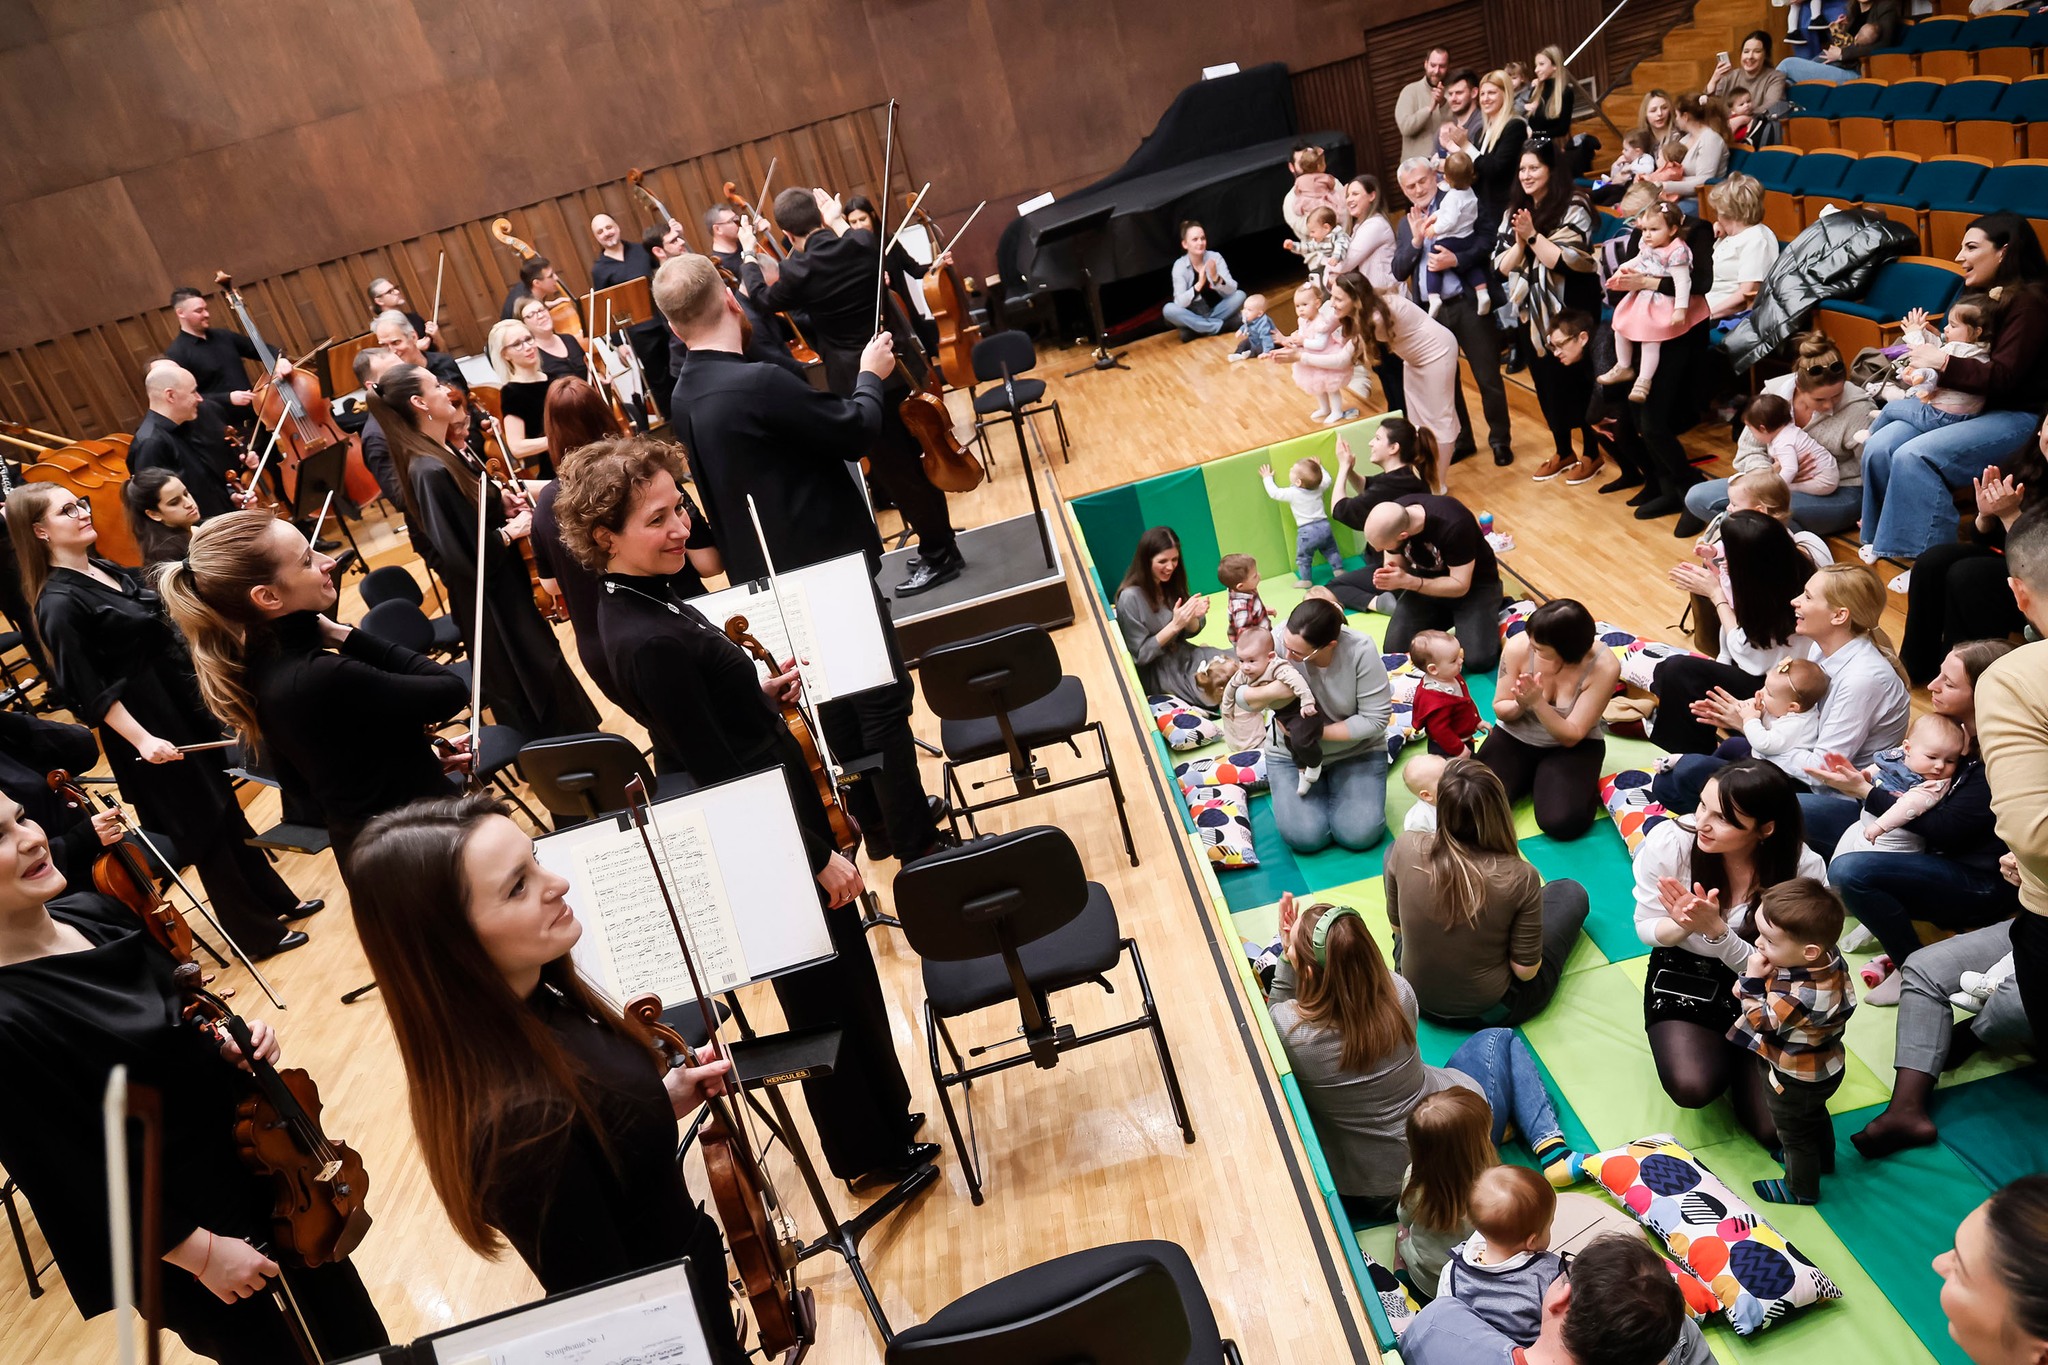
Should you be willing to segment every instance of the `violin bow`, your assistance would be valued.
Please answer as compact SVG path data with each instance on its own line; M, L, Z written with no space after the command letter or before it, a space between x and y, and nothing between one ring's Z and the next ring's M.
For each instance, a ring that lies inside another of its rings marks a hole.
M961 226L946 243L939 254L943 255L950 252L985 206L987 201L983 200L975 208Z
M930 183L926 182L915 197L901 220L896 231L889 239L883 250L883 259L896 246L903 233L917 213L930 188Z
M437 325L439 309L442 296L442 287L445 268L445 250L441 250L438 257L435 290L433 300L433 309L428 318L429 325Z
M270 437L262 456L252 473L246 490L253 495L258 491L262 475L276 446L283 423L282 419L272 427Z
M793 660L797 668L800 698L811 724L813 738L819 750L819 756L833 780L836 793L842 772L832 753L821 722L821 711L811 694L809 683L809 664L797 653L788 618L782 600L779 579L752 494L747 494L749 513L763 558L777 615L782 626L785 640L790 642Z
M893 149L893 134L897 103L893 98L889 101L885 139L885 166L876 208L878 219L875 227L878 244L885 242L886 215L891 177ZM875 319L875 333L879 334L883 329L883 294L886 269L886 244L878 247L878 264L873 314Z
M487 500L493 486L487 467L478 472L478 524L475 577L475 601L472 658L471 713L469 725L469 745L472 756L479 754L478 741L481 724L481 697L484 666L482 635L484 623L487 519ZM477 772L474 756L471 770L474 777Z
M766 210L762 207L766 200L767 192L777 165L778 158L771 155L771 160L765 173L761 189L753 203L754 208L757 215L765 215Z
M335 490L330 489L326 497L308 542L316 546L320 539L320 533L329 512L335 496Z

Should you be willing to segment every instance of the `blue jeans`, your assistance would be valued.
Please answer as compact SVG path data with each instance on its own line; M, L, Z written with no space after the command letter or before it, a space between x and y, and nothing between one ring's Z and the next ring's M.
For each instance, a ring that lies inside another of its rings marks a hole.
M1862 488L1851 486L1823 494L1797 492L1791 493L1791 508L1796 525L1823 537L1847 530L1854 526L1862 505ZM1695 484L1685 492L1684 503L1688 511L1702 520L1710 521L1729 506L1728 479L1714 479Z
M1877 852L1848 854L1833 861L1828 878L1846 906L1878 939L1895 964L1902 964L1923 945L1912 921L1917 919L1951 930L1976 929L2003 921L2018 911L2017 891L1994 870L1974 867L1934 853Z
M1909 425L1916 431L1923 434L1967 419L1968 414L1960 414L1934 407L1923 400L1909 395L1886 403L1874 420L1870 429L1872 434L1885 427L1897 423Z
M1776 65L1778 70L1784 73L1788 82L1820 81L1830 83L1843 83L1858 78L1858 72L1852 69L1797 56L1787 56L1779 59Z
M1326 519L1312 522L1297 528L1297 565L1298 575L1304 584L1309 583L1316 557L1319 552L1326 558L1334 572L1342 572L1344 568L1342 553L1336 541L1331 523Z
M1989 465L2000 464L2025 447L2040 423L2033 414L2017 411L1990 411L1925 432L1902 420L1873 429L1864 447L1862 463L1864 487L1861 539L1883 556L1911 559L1935 545L1955 542L1959 520L1951 490L1965 487Z
M1526 1044L1509 1028L1486 1028L1475 1033L1458 1048L1446 1064L1477 1082L1493 1113L1491 1138L1496 1147L1503 1145L1512 1122L1513 1130L1532 1151L1542 1142L1561 1136L1561 1128L1533 1057Z
M1236 290L1221 299L1212 307L1207 307L1198 299L1187 308L1171 302L1163 308L1163 316L1168 323L1180 329L1202 335L1214 335L1226 330L1235 330L1238 324L1238 316L1246 297L1242 290Z
M1349 755L1325 765L1322 775L1305 796L1297 794L1299 769L1287 755L1268 749L1266 759L1274 819L1282 837L1292 850L1305 853L1318 851L1333 843L1358 852L1376 846L1385 836L1385 801L1389 762L1384 743L1376 738L1362 744L1356 756Z

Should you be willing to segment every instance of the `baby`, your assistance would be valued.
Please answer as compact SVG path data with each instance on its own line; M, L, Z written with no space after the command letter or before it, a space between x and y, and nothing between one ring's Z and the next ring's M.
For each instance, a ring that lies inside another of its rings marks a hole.
M1875 763L1864 774L1877 788L1866 801L1861 823L1845 831L1834 854L1881 851L1918 852L1924 848L1924 839L1906 827L1945 798L1960 770L1967 744L1966 733L1953 718L1930 712L1915 722L1907 734L1903 761L1912 785L1900 787L1897 772ZM1871 804L1887 805L1876 793L1881 791L1892 797L1887 807L1873 815Z
M1818 663L1808 659L1782 659L1771 671L1745 711L1750 713L1741 737L1728 740L1716 754L1728 758L1756 757L1774 763L1799 782L1807 781L1803 751L1811 749L1819 732L1819 705L1829 691L1830 679Z
M1313 281L1327 289L1329 282L1327 274L1330 267L1346 253L1350 237L1339 224L1337 213L1327 206L1319 206L1310 210L1307 216L1307 241L1285 243L1288 249L1302 256Z
M1836 457L1794 421L1790 402L1777 394L1763 393L1754 398L1744 411L1743 423L1766 449L1776 470L1794 493L1824 494L1836 491L1839 483L1839 467Z
M1612 164L1605 186L1626 186L1640 176L1647 176L1656 169L1658 163L1654 138L1647 130L1636 129L1623 136L1621 153Z
M1411 726L1425 734L1430 754L1444 758L1469 756L1472 738L1480 727L1480 717L1463 674L1464 650L1454 637L1441 630L1418 631L1411 639L1410 657L1423 674L1412 704Z
M1404 832L1436 832L1438 825L1436 804L1438 787L1449 760L1427 753L1420 753L1409 757L1400 770L1403 783L1417 800L1404 819Z
M1326 156L1323 149L1310 146L1300 148L1295 152L1291 163L1296 172L1292 193L1296 212L1305 217L1316 205L1324 205L1336 212L1342 208L1343 192L1335 176L1328 172Z
M1272 620L1271 612L1258 593L1260 576L1256 560L1253 556L1242 554L1229 554L1218 563L1217 578L1227 591L1228 617L1228 637L1233 645L1245 630L1255 628L1270 628Z
M1318 552L1324 556L1335 573L1343 572L1343 557L1335 539L1324 500L1327 477L1320 463L1312 458L1302 458L1291 467L1289 487L1282 488L1273 481L1271 465L1261 465L1260 473L1269 498L1289 505L1297 526L1296 557L1298 576L1304 584L1309 583Z
M1731 92L1727 102L1727 118L1730 142L1739 142L1747 139L1754 122L1752 93L1746 89L1738 88Z
M1226 735L1242 747L1250 747L1263 732L1263 725L1258 725L1249 744L1234 739L1233 724L1242 728L1244 716L1251 715L1256 725L1256 713L1246 706L1241 693L1244 688L1275 681L1285 683L1297 698L1271 712L1279 723L1285 745L1299 772L1298 793L1304 796L1321 773L1321 741L1323 728L1312 691L1298 667L1276 651L1272 631L1263 628L1243 631L1236 642L1237 669L1223 690L1222 715Z
M1662 184L1684 179L1684 160L1689 148L1681 139L1673 138L1663 143L1659 150L1657 165L1642 178L1653 183Z
M1442 194L1433 212L1422 224L1422 250L1425 258L1433 247L1443 247L1455 254L1468 248L1477 225L1478 205L1473 186L1477 175L1470 155L1455 151L1445 158L1441 174ZM1478 314L1487 314L1493 306L1485 279L1485 266L1476 263L1471 267L1448 271L1425 270L1425 287L1430 315L1436 316L1444 300L1467 292L1473 296Z
M1265 356L1274 350L1276 343L1276 331L1274 323L1268 315L1267 300L1263 294L1255 293L1247 297L1241 309L1241 325L1238 331L1239 343L1227 359L1237 361Z
M1474 1182L1468 1208L1474 1234L1452 1250L1437 1285L1437 1298L1454 1298L1499 1333L1525 1348L1533 1345L1540 1333L1544 1297L1564 1269L1562 1258L1548 1249L1557 1200L1556 1191L1543 1175L1529 1168L1502 1164L1487 1169Z
M1903 369L1899 378L1909 387L1885 386L1880 392L1889 399L1870 424L1871 434L1892 423L1906 423L1922 434L1982 412L1985 396L1940 386L1940 371L1929 369ZM1982 306L1972 300L1952 304L1938 344L1929 332L1925 312L1917 309L1905 319L1904 342L1914 346L1939 344L1945 354L1960 358L1979 358L1988 353L1982 339L1985 318Z

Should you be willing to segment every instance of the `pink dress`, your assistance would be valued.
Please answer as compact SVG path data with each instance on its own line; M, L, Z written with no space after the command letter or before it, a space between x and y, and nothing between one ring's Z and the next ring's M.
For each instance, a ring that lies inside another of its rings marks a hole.
M1393 332L1382 343L1403 361L1406 417L1418 427L1430 431L1445 459L1455 447L1460 429L1454 408L1459 377L1459 351L1455 335L1402 293L1387 290L1381 294L1393 319Z
M1295 381L1303 391L1319 397L1341 392L1350 380L1352 343L1336 335L1337 315L1327 304L1315 319L1305 324L1302 329L1303 355L1297 359L1293 367ZM1341 368L1336 362L1341 355Z
M1651 279L1673 278L1680 291L1672 297L1650 290L1631 291L1613 315L1615 333L1636 343L1663 342L1682 336L1706 317L1708 310L1703 299L1689 297L1693 257L1687 244L1679 238L1662 248L1643 247L1622 269ZM1673 303L1680 304L1677 323L1671 322Z

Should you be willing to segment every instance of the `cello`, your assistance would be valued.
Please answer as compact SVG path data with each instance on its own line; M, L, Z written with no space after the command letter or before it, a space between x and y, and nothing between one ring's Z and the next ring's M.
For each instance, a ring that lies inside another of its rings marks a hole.
M583 321L574 299L565 289L561 289L556 298L548 302L549 311L557 332L578 338L579 342L584 338ZM535 248L512 233L510 219L502 217L493 220L490 230L494 240L511 249L524 261L535 259L539 254Z
M836 782L823 759L806 714L794 700L781 703L783 721L802 752L817 792L826 809L836 851L851 859L860 846L861 830L839 800ZM768 669L770 677L781 673L783 668L761 642L749 632L749 620L737 614L726 621L723 628L727 638Z
M281 450L280 468L288 478L285 490L295 498L297 470L303 460L339 445L346 451L342 493L359 507L375 502L380 489L364 461L359 439L341 428L316 376L304 366L293 366L281 381L276 375L279 357L265 342L231 277L224 271L216 273L216 282L255 349L266 374L251 392L251 405L260 423L274 431Z
M942 268L928 269L921 282L927 303L939 334L939 344L934 358L949 383L961 387L972 374L971 349L982 333L973 321L966 287L956 268L950 262ZM907 196L915 217L929 235L934 261L950 249L931 214L917 207L917 196Z

